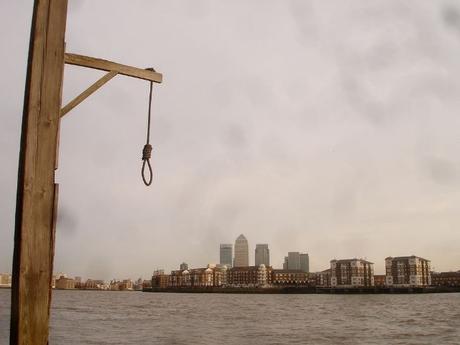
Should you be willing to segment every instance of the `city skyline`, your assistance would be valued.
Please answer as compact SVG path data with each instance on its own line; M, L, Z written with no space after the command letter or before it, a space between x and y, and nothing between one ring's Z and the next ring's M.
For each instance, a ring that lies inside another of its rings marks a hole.
M360 257L375 262L375 272L384 272L384 264L377 258L415 253L431 259L437 271L458 270L460 234L460 144L458 140L460 79L460 6L455 2L386 1L349 3L339 2L265 1L263 7L254 3L228 2L200 2L192 4L145 1L131 4L129 16L121 2L69 1L65 49L140 67L154 67L164 74L164 83L154 91L151 136L154 179L151 188L145 188L138 173L146 126L148 83L118 76L65 117L61 121L59 167L55 174L59 189L59 205L56 231L55 270L107 278L116 275L148 276L153 266L173 269L182 260L196 267L219 261L218 244L231 243L242 232L252 245L261 241L269 244L271 262L279 266L288 251L309 252L311 271L318 271L333 257ZM1 77L0 176L0 271L11 271L18 157L32 2L1 2L0 7L1 46L8 48L2 60L5 72ZM104 74L67 66L64 75L63 101L64 105Z
M160 292L233 292L237 289L243 292L250 293L295 293L389 293L456 292L460 286L460 271L454 272L431 272L431 260L416 256L385 257L385 275L376 275L374 271L374 263L363 259L354 258L350 259L331 259L329 269L318 272L308 272L308 262L301 263L309 255L296 252L289 252L282 270L262 263L258 265L230 267L210 264L205 267L199 267L175 270L167 273L163 270L154 271L152 276L151 287L145 291ZM268 249L266 245L259 245L259 249ZM417 287L417 291L411 290Z

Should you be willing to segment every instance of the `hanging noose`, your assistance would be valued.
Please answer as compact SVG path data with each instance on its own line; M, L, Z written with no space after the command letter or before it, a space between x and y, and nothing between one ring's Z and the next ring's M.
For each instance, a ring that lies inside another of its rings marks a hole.
M151 114L152 93L153 91L153 82L150 80L149 102L148 107L148 115L147 134L146 143L142 151L142 177L143 181L146 186L150 186L152 182L153 178L153 173L150 161L152 149L152 145L150 145L150 136ZM147 70L155 72L154 68L147 68ZM148 173L146 178L146 169L145 171L146 165L148 169Z

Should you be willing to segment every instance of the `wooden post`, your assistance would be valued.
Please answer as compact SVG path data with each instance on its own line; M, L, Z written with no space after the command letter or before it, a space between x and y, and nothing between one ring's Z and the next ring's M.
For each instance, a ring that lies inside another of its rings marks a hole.
M35 0L30 40L28 66L24 103L18 176L13 263L13 272L11 309L10 345L46 345L48 341L48 330L51 299L51 284L53 269L58 190L58 185L54 183L54 170L57 169L60 118L116 75L120 74L158 83L162 83L162 74L150 70L146 70L96 58L73 54L65 54L65 31L67 11L67 0ZM96 69L110 72L91 86L61 110L64 63Z
M64 60L64 44L67 9L67 0L35 0L32 24L24 105L19 165L14 246L11 315L10 345L46 345L48 341L48 329L51 298L51 282L53 270L55 209L57 194L54 177L58 140Z

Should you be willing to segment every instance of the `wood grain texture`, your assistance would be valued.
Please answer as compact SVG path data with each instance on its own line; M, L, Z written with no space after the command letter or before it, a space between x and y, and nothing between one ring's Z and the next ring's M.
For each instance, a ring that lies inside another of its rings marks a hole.
M61 113L61 118L65 115L71 110L82 102L106 83L118 74L119 73L115 71L111 71L102 77L94 83L79 95L62 108Z
M64 62L64 44L67 8L67 0L36 0L34 6L24 104L18 179L13 270L10 341L10 345L46 345L48 341L49 310L51 301L51 286L54 252L55 203L57 199L57 191L54 183L61 103L62 81Z
M109 71L116 71L120 74L128 76L146 80L155 82L160 83L162 82L162 74L155 72L125 65L106 60L76 54L66 53L65 56L65 64L75 65L79 66L92 68L100 70Z

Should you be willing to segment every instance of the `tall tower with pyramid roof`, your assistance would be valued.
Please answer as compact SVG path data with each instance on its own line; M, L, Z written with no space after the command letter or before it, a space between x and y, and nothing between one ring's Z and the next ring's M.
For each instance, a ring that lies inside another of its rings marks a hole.
M249 255L248 242L246 238L242 233L236 240L235 242L234 253L234 267L245 267L249 266Z

